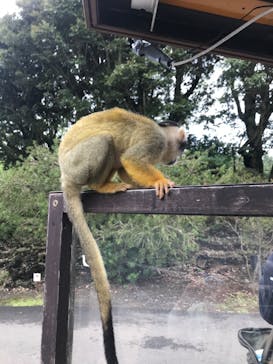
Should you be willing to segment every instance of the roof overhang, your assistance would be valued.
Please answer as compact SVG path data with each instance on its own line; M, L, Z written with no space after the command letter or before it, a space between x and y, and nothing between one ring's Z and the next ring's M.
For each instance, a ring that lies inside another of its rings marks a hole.
M273 6L273 0L262 1L252 0L158 0L83 0L86 23L88 27L102 31L155 42L200 50L205 49L258 14ZM266 16L260 19L220 46L214 52L224 55L250 59L273 65L273 11Z

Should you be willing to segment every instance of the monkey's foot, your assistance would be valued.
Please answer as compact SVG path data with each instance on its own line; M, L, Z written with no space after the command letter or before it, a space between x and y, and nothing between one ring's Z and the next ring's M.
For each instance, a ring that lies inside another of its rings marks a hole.
M160 198L161 200L164 196L164 195L169 193L169 190L172 186L173 188L175 184L173 181L166 179L163 179L156 181L154 185L156 192L156 196Z
M128 189L132 188L132 185L124 183L106 182L108 183L106 183L102 185L93 185L89 186L90 188L95 190L100 193L113 193L125 191Z

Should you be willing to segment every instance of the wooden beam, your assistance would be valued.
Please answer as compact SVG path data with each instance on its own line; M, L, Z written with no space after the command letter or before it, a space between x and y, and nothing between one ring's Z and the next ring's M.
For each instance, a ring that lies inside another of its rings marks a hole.
M44 307L41 352L41 363L46 364L58 364L56 363L69 364L71 361L72 337L73 329L73 307L69 304L70 299L74 297L70 295L71 271L71 255L72 233L72 226L68 218L67 214L64 214L63 201L62 194L53 194L49 195L48 222L48 233L46 258L45 281Z
M83 193L82 196L85 212L102 213L157 214L197 215L232 216L273 216L273 184L242 184L240 185L221 185L199 186L190 186L178 187L171 189L170 193L162 201L157 198L153 189L145 189L131 190L113 195L105 194L100 194L90 191Z

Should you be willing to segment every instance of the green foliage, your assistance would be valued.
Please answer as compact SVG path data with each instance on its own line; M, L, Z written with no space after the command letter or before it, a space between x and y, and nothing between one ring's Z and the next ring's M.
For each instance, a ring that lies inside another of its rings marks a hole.
M162 101L171 84L171 79L166 70L160 70L160 74L158 71L158 67L150 63L148 68L144 59L134 56L125 63L117 64L114 70L105 81L106 88L108 94L104 96L109 106L115 106L118 100L121 105L127 109L134 110L151 117L154 117L163 112L164 104Z
M268 179L268 181L271 181L273 176L273 160L272 156L269 155L265 155L263 158L264 168L264 174Z
M15 282L23 284L32 279L33 272L43 272L44 268L45 244L47 213L47 208L48 192L51 190L56 190L59 184L59 172L57 164L56 155L50 152L48 148L39 146L33 149L30 155L22 165L15 166L7 170L2 170L0 174L0 192L3 197L0 201L0 246L1 252L0 269L4 268L9 274L11 284Z
M155 272L157 267L169 267L191 261L192 256L198 247L195 241L195 237L202 222L200 218L191 219L186 217L169 216L137 215L132 216L120 215L102 215L98 222L98 217L94 216L91 220L96 222L95 228L91 223L91 227L100 245L110 279L120 282L134 282L141 279L150 277Z
M8 271L4 269L0 269L0 287L4 287L8 284L10 277L9 278L9 273Z
M6 166L24 158L28 155L28 149L34 142L51 147L60 126L64 126L82 112L86 113L88 106L86 101L82 100L84 95L78 86L76 65L77 59L77 52L70 46L69 37L65 39L65 35L73 36L68 30L76 23L81 14L81 4L75 1L59 2L57 7L54 1L21 0L18 4L21 8L20 17L7 16L0 20L1 45L0 50L0 137L0 158Z
M44 272L48 191L59 189L59 171L56 154L51 152L46 146L37 146L31 149L30 154L23 164L15 166L7 170L0 169L0 194L5 197L0 200L0 247L1 251L0 268L0 283L7 285L25 285L31 282L33 272ZM198 241L206 239L209 221L202 217L192 217L140 215L131 216L127 215L101 215L97 214L91 217L91 228L101 247L110 279L120 282L132 282L152 276L158 268L186 264L192 262L199 248ZM244 170L242 163L236 160L236 172L234 171L233 160L228 151L220 146L212 145L206 150L188 153L174 166L164 168L165 173L175 180L177 185L194 184L245 182L253 182L258 177ZM268 250L258 248L267 241L271 242L270 225L255 219L250 223L246 220L219 219L214 225L215 231L210 230L209 234L217 234L219 230L236 232L237 239L242 239L242 249L247 264L250 255L259 253L264 256ZM258 231L260 238L255 237Z
M206 92L204 81L212 71L215 59L210 56L196 63L194 67L188 65L180 68L174 73L169 72L157 65L133 54L128 39L106 35L87 29L84 21L81 2L77 0L21 0L17 2L21 10L19 17L6 16L0 21L0 159L6 167L24 159L28 154L28 148L35 142L40 145L46 145L51 149L54 138L59 135L59 131L85 114L114 106L118 106L153 117L169 117L185 124L197 108L209 104L210 92ZM169 53L183 53L168 48Z
M171 179L175 181L177 185L195 185L218 184L247 183L257 183L266 182L266 178L256 173L250 169L246 169L241 158L236 154L233 145L226 145L218 140L217 138L209 139L205 137L204 139L198 141L194 138L191 137L189 141L189 148L175 165L161 168Z
M184 156L174 166L170 167L164 167L162 168L167 175L176 182L176 185L198 185L215 184L219 183L219 179L226 173L231 169L230 164L230 160L228 157L219 155L216 157L212 157L209 150L203 152L197 151L194 153L186 152Z
M227 168L224 174L223 173L217 182L217 183L222 184L239 183L237 184L244 183L260 183L267 182L266 178L258 174L254 171L250 169L246 169L242 160L238 158L235 163L235 167L236 168L232 167Z

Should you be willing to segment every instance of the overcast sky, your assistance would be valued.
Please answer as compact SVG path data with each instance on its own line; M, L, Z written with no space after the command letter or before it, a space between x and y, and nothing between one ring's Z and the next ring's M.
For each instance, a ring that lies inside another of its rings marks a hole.
M17 8L16 4L16 0L0 0L0 17L1 17L8 13L11 14L15 12L16 12Z

